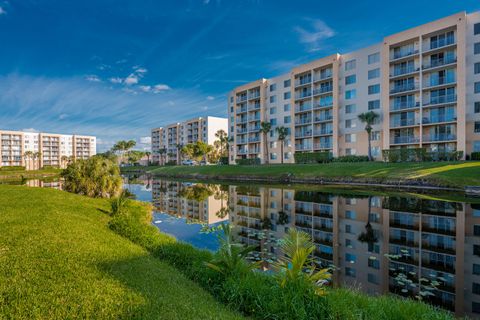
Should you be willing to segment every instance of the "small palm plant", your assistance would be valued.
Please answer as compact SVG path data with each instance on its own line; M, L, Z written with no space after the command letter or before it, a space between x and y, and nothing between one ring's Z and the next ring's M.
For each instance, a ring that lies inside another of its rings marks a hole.
M281 288L302 286L306 285L311 287L317 295L325 295L325 290L323 286L328 282L331 277L328 269L317 270L314 260L312 256L315 248L310 236L306 233L293 228L289 228L286 236L280 241L280 247L285 256L272 264L275 270L277 271L276 276Z
M112 199L110 203L111 207L111 215L114 216L118 215L124 212L126 207L126 205L130 197L130 192L129 194L128 190L124 189L119 195L118 197Z
M221 224L220 228L222 232L219 237L220 247L214 257L210 262L205 262L206 266L224 275L243 275L259 267L260 263L251 263L246 260L248 254L254 250L255 246L245 246L239 243L234 242L231 230L231 226L227 224Z

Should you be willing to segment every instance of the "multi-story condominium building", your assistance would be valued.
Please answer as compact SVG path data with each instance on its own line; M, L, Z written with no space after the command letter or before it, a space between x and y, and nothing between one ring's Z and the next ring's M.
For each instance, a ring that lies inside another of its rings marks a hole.
M223 118L208 116L206 117L200 117L181 122L170 124L164 127L155 128L151 130L152 144L152 159L154 163L160 164L164 164L170 161L179 161L179 150L182 146L199 141L212 145L216 139L215 135L220 129L228 134L228 119Z
M468 14L463 12L386 37L382 42L347 54L336 54L293 68L289 73L270 79L261 79L236 88L228 94L229 129L234 141L230 150L230 164L242 158L260 158L262 162L278 163L282 161L294 162L293 153L298 152L330 151L335 156L368 154L368 138L364 124L359 121L358 114L374 110L380 117L375 124L371 136L373 157L381 159L381 150L403 148L424 148L430 151L463 151L464 156L480 150L480 12ZM282 156L275 127L287 127L290 133L284 144ZM270 122L273 128L265 142L259 130L261 122Z
M96 154L96 137L88 136L58 134L0 130L1 148L1 157L0 167L5 166L25 166L27 170L40 168L47 166L63 167L67 164L69 160L84 159Z

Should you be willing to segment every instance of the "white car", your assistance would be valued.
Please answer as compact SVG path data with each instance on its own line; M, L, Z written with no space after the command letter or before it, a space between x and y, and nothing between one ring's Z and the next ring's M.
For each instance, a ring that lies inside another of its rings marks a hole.
M190 166L197 165L197 162L192 160L183 160L182 163L182 165Z

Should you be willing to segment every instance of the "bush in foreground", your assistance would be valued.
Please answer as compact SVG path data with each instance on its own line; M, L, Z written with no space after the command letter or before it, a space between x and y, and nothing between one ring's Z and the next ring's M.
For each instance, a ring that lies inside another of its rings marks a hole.
M248 272L241 276L221 273L209 268L204 265L213 260L212 252L197 249L188 244L178 242L171 236L158 232L157 228L150 225L151 213L151 207L132 201L125 212L114 217L110 222L110 228L121 235L144 247L153 255L169 263L189 278L202 286L219 300L253 318L260 319L413 319L453 319L450 314L427 305L410 300L402 300L391 296L373 297L354 291L346 289L328 289L325 296L320 296L307 288L303 288L299 286L281 286L275 277L265 273L255 272ZM305 286L305 281L299 283Z

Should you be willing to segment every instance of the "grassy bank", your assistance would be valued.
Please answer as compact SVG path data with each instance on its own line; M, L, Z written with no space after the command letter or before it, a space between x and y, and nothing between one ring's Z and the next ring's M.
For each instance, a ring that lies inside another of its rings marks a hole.
M233 313L217 302L208 293L168 264L152 257L145 249L111 231L107 225L111 217L104 213L109 207L107 201L88 198L54 190L0 185L0 315L0 319L72 319L76 318L115 319L135 318L142 319L241 319L239 315Z
M7 170L9 169L0 170L0 180L9 180L22 179L22 177L28 179L36 179L50 177L54 177L59 175L62 169L50 168L44 168L46 169L32 170Z
M421 185L443 187L461 188L465 186L474 185L480 186L480 162L436 162L414 163L385 163L381 162L309 164L262 165L256 166L186 166L146 167L145 172L169 177L186 178L209 178L221 180L237 180L254 179L260 181L278 182L287 178L292 182L327 182L363 183L399 185Z

